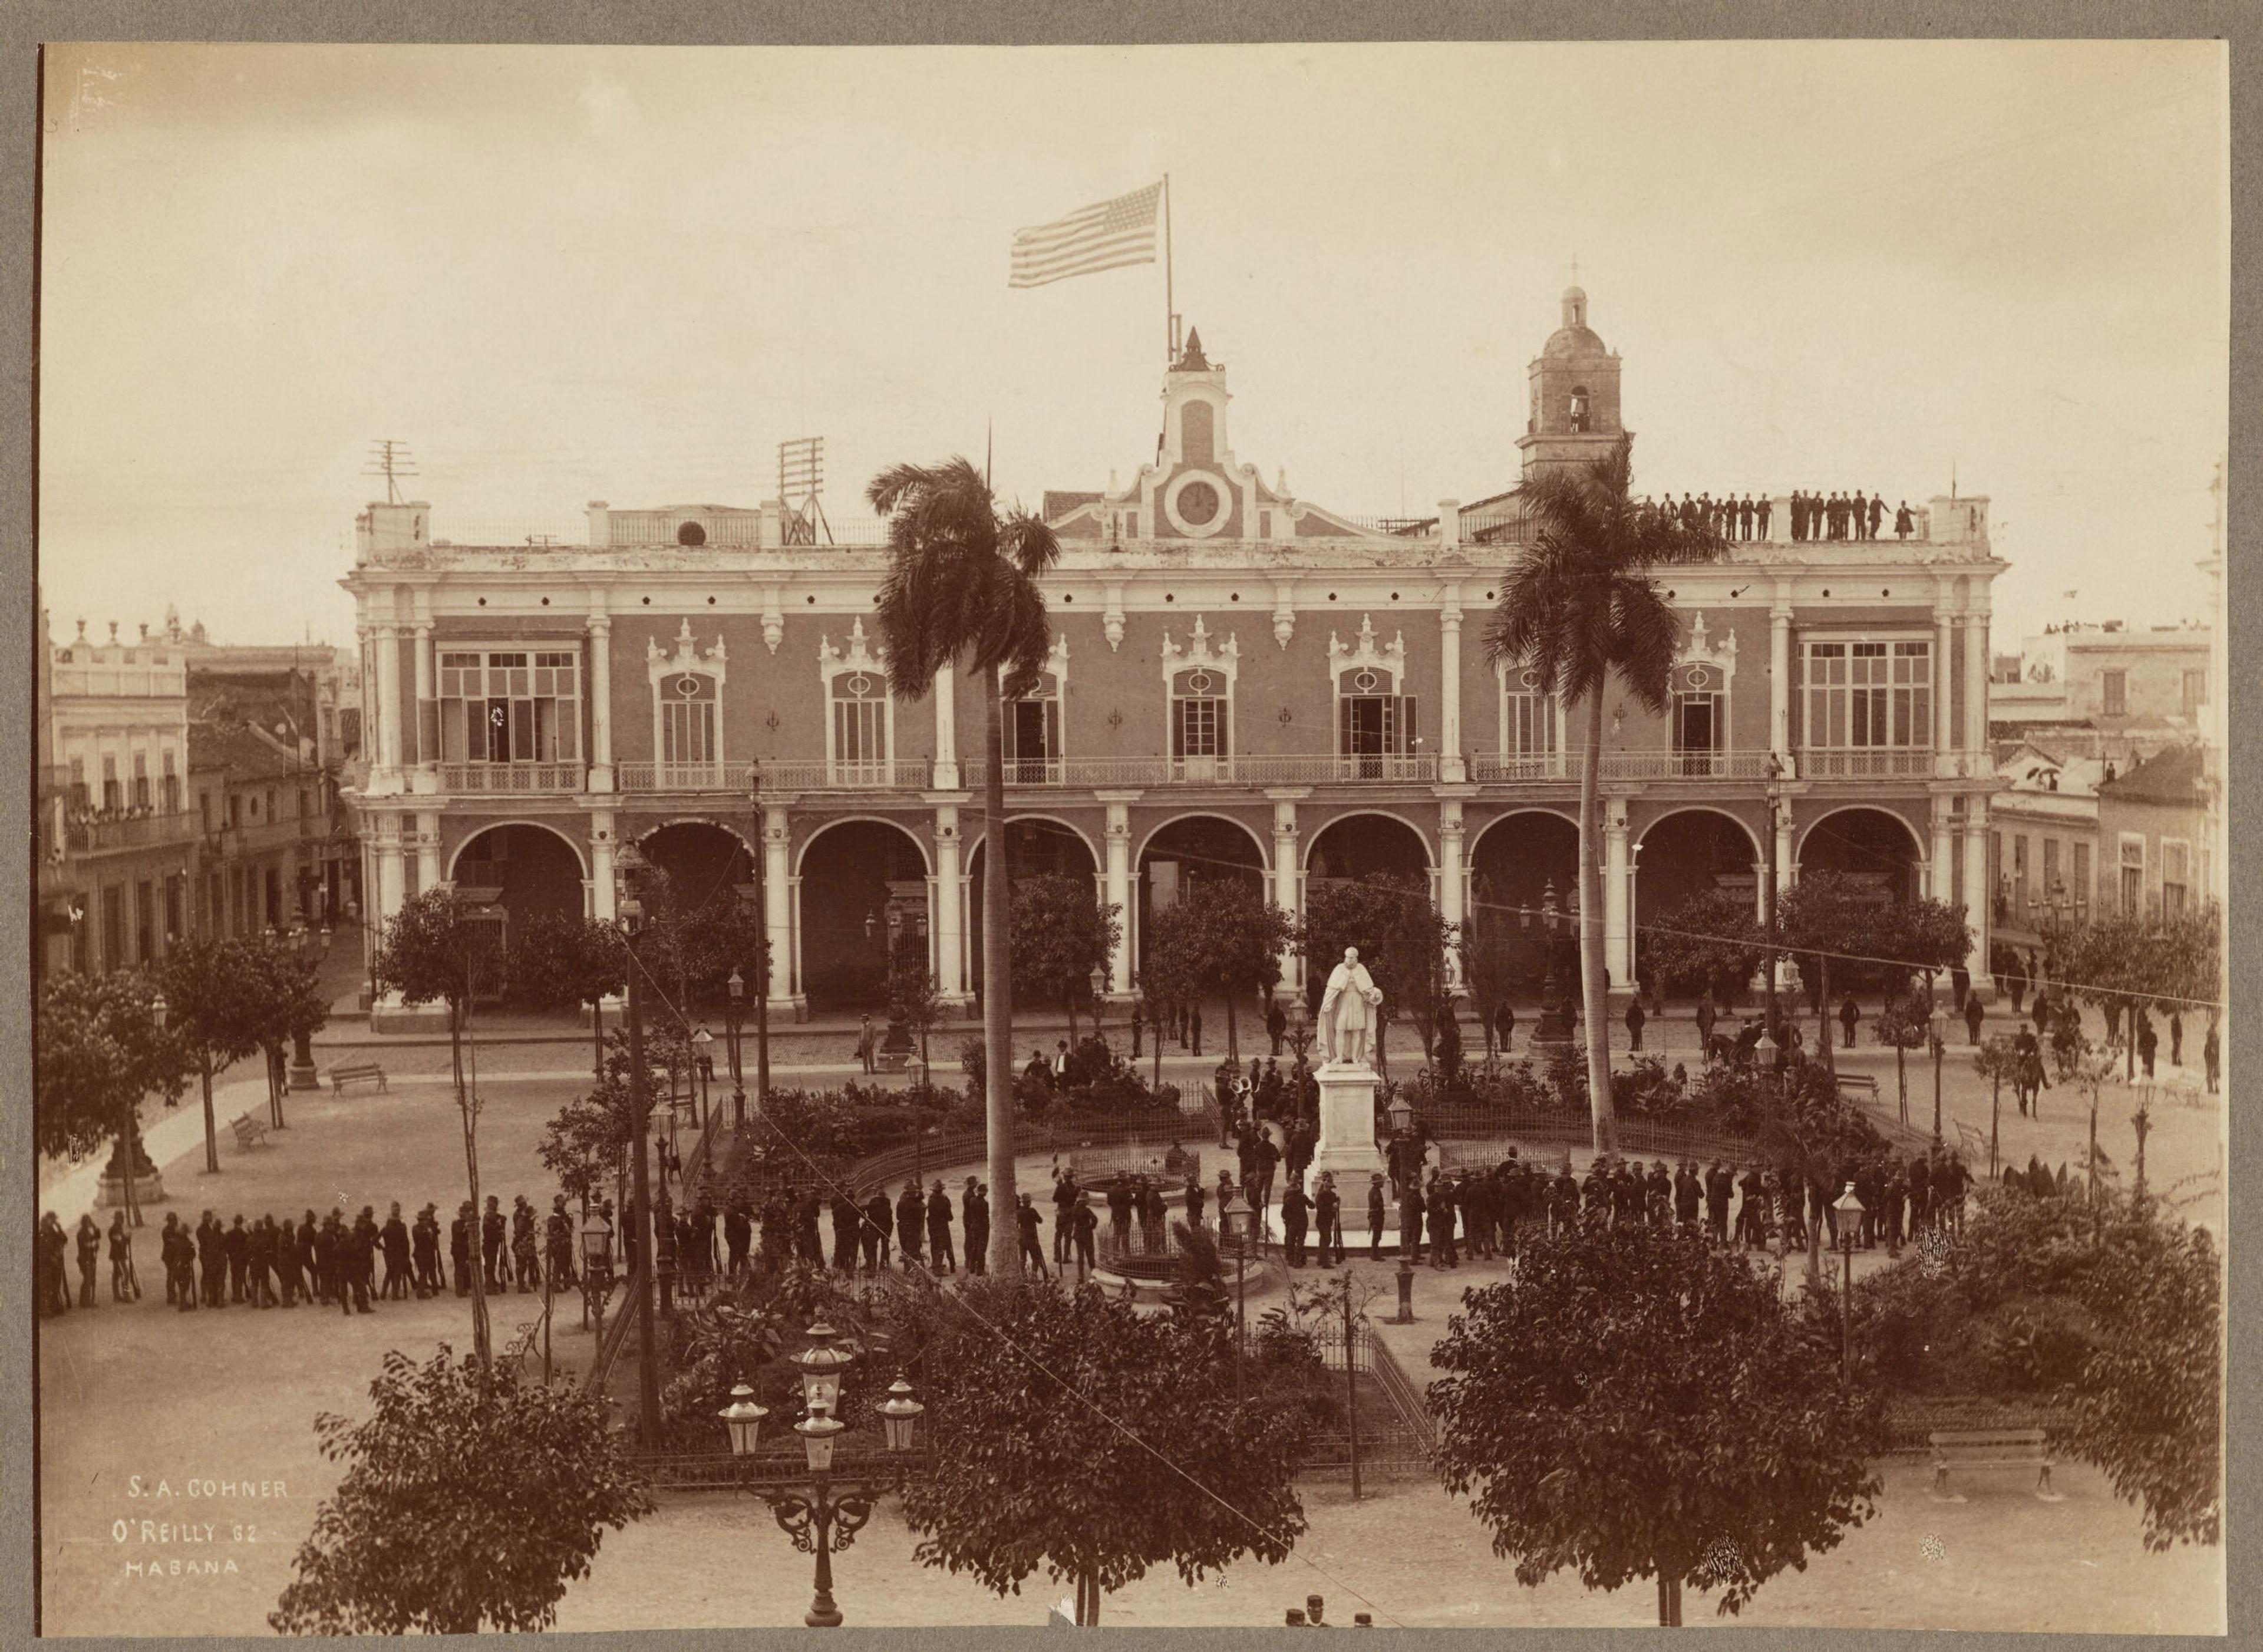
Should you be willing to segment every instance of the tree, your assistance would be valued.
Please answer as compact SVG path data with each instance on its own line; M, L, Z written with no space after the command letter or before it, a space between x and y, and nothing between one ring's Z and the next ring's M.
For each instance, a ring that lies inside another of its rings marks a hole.
M1486 650L1493 662L1534 671L1538 691L1586 708L1579 822L1583 1001L1595 1149L1614 1150L1603 946L1599 801L1606 690L1614 677L1645 709L1663 716L1681 637L1680 620L1649 569L1714 561L1727 551L1722 535L1631 497L1631 438L1622 437L1609 457L1577 467L1542 471L1516 490L1533 525L1533 541L1505 575L1500 598L1486 631Z
M1233 1392L1231 1326L1218 1315L1144 1316L1091 1286L1066 1293L1048 1282L977 1279L915 1299L907 1338L919 1344L934 1448L903 1490L903 1511L922 1563L966 1574L1002 1597L1038 1571L1075 1584L1080 1624L1098 1623L1101 1597L1168 1562L1189 1584L1244 1554L1278 1564L1306 1526L1293 1476L1311 1438L1311 1422L1296 1405L1258 1393L1239 1409L1220 1398Z
M1376 873L1355 880L1317 884L1309 891L1300 946L1306 960L1307 995L1316 1013L1331 972L1346 947L1356 947L1383 998L1377 1010L1377 1029L1375 1047L1379 1065L1388 1073L1384 1031L1401 1015L1415 1019L1429 1054L1444 993L1443 952L1453 938L1451 929L1432 906L1421 881L1399 874Z
M930 1032L942 1018L943 1007L940 989L927 960L925 938L907 933L901 938L892 959L887 983L888 1008L892 1026L900 1026L918 1037L921 1063L922 1090L932 1088L929 1044Z
M1239 1065L1238 1001L1253 995L1262 1002L1281 980L1280 955L1296 941L1296 919L1245 884L1231 879L1199 878L1182 884L1176 902L1153 913L1148 928L1150 990L1156 981L1166 982L1178 1002L1197 1002L1212 994L1223 997L1226 1008L1227 1057ZM1161 974L1153 974L1153 961L1160 954Z
M350 1466L294 1559L296 1580L285 1588L270 1625L283 1634L520 1632L550 1628L568 1583L587 1576L606 1526L617 1530L654 1511L654 1503L610 1432L604 1401L574 1385L522 1385L515 1366L455 1358L445 1344L423 1366L391 1350L372 1389L374 1413L359 1425L330 1413L315 1420L324 1457Z
M264 931L240 943L239 965L255 976L254 994L261 1007L257 1032L259 1044L266 1054L271 1124L284 1125L281 1098L286 1047L322 1029L329 1018L329 1003L319 989L319 961L302 953L297 944L273 931Z
M987 1159L992 1196L1001 1213L1015 1208L1011 946L1008 920L1011 872L1006 831L1002 699L1027 693L1035 685L1052 649L1051 634L1038 579L1059 559L1059 543L1044 520L1017 506L1001 516L986 477L962 456L934 467L894 465L873 477L866 494L875 511L889 519L888 569L878 595L877 619L893 693L914 702L930 691L941 669L959 666L980 688L984 706L983 817L991 851L983 895ZM1019 1239L1012 1223L1001 1220L994 1226L989 1264L994 1275L1011 1277L1020 1272Z
M593 1038L593 1075L602 1073L604 1061L603 1001L625 991L626 947L616 925L594 918L538 912L513 928L508 972L513 998L530 1008L553 1009L587 1005L590 1010Z
M1826 1062L1835 1073L1835 1059L1827 1032L1833 958L1863 960L1874 969L1882 964L1891 972L1932 971L1952 967L1965 959L1970 946L1963 909L1928 897L1898 903L1846 873L1820 871L1804 873L1782 897L1778 926L1781 945L1796 953L1814 955ZM1890 982L1890 996L1905 983Z
M1663 989L1710 990L1722 999L1731 999L1761 964L1765 938L1749 898L1725 890L1711 889L1689 897L1641 931L1640 942L1645 966Z
M477 1147L477 1119L481 1103L466 1080L462 1040L475 989L502 974L498 924L459 904L452 891L437 888L410 898L386 925L374 972L381 984L397 991L405 1004L444 1002L448 1013L453 1082L461 1127L470 1198L474 1217L481 1210ZM482 1365L491 1358L490 1337L482 1268L470 1269L474 1351Z
M2143 1504L2146 1547L2158 1552L2178 1543L2221 1541L2223 1400L2222 1263L2205 1229L2159 1220L2143 1199L2111 1205L2088 1290L2100 1344L2085 1362L2074 1388L2069 1449L2108 1473L2119 1496Z
M2001 1085L2007 1081L2014 1083L2016 1090L2024 1081L2020 1056L2012 1037L1996 1033L1973 1053L1973 1063L1976 1072L1989 1081L1991 1087L1991 1117L1989 1180L1993 1181L1998 1174L1999 1122Z
M177 939L158 967L156 981L167 1001L169 1031L201 1080L207 1173L219 1172L212 1085L214 1076L261 1047L262 1033L268 1025L268 1005L263 991L258 955L242 940Z
M1066 1008L1072 1046L1077 1045L1077 1009L1092 999L1091 975L1095 967L1105 971L1124 935L1119 906L1100 904L1089 880L1045 874L1016 881L1011 894L1012 961L1015 980Z
M106 1141L116 1142L113 1167L122 1177L133 1221L140 1224L139 1209L133 1205L132 1179L148 1162L141 1146L138 1122L141 1103L154 1091L173 1105L184 1089L189 1069L181 1044L155 1024L155 982L142 971L124 970L98 975L69 972L47 975L41 984L35 1027L34 1148L43 1155L81 1160Z
M1470 1291L1431 1359L1450 1374L1429 1389L1439 1427L1438 1470L1450 1492L1471 1495L1473 1509L1526 1587L1571 1566L1589 1589L1613 1590L1643 1576L1658 1578L1660 1626L1678 1625L1684 1583L1721 1590L1720 1612L1737 1613L1767 1579L1832 1547L1873 1512L1879 1482L1866 1461L1883 1445L1882 1403L1875 1392L1817 1380L1829 1356L1769 1273L1687 1234L1647 1227L1580 1224L1526 1243L1515 1280Z
M2140 1009L2215 1008L2222 991L2221 919L2213 905L2165 921L2127 913L2111 914L2079 925L2052 927L2046 938L2054 979L2095 1006L2127 1021ZM2135 1077L2136 1040L2131 1037L2124 1052L2125 1077Z

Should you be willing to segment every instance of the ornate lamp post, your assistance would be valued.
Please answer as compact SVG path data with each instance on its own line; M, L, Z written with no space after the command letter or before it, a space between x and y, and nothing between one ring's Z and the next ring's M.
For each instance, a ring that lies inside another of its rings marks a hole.
M833 1485L834 1443L849 1428L837 1416L842 1375L856 1356L833 1344L834 1330L821 1323L808 1328L813 1344L792 1360L800 1370L807 1416L792 1428L802 1438L811 1483L809 1489L753 1487L799 1550L815 1554L814 1598L804 1621L809 1627L839 1627L843 1619L832 1594L831 1554L847 1548L867 1521L879 1496L900 1484L901 1468L913 1453L916 1418L926 1409L902 1376L891 1385L888 1400L875 1409L883 1420L888 1459L898 1467L886 1478ZM744 1468L754 1460L762 1419L769 1414L742 1382L733 1389L733 1403L719 1414L729 1432L734 1460Z
M1551 878L1544 884L1542 904L1542 938L1544 972L1541 991L1541 1015L1532 1040L1543 1045L1569 1046L1573 1034L1573 1010L1563 980L1561 953L1563 936L1567 924Z
M727 1024L729 1066L733 1082L734 1127L743 1128L745 1122L745 1092L741 1067L740 1035L746 982L735 966L727 979L728 1013Z
M319 1090L319 1076L311 1053L310 1034L304 1030L294 1032L293 1057L287 1078L289 1088L294 1090ZM326 923L316 932L301 924L295 925L291 937L300 960L307 967L318 969L332 945L332 933ZM278 1105L276 1126L285 1128Z
M642 967L638 947L645 920L640 886L649 864L633 843L621 844L615 862L618 890L616 908L630 952L626 997L629 1042L632 1125L630 1146L633 1207L627 1219L638 1263L636 1298L639 1338L640 1438L647 1447L658 1444L661 1413L652 1280L655 1271L649 1249L654 1238L647 1140L649 1122L649 1076L645 1058L642 1012Z
M1855 1237L1866 1208L1856 1196L1854 1182L1848 1181L1840 1198L1833 1202L1844 1264L1842 1294L1842 1384L1849 1380L1851 1368L1851 1274Z
M1246 1354L1246 1274L1248 1244L1258 1215L1239 1188L1231 1188L1221 1196L1218 1215L1221 1235L1233 1239L1237 1264L1236 1303L1237 1355L1235 1362L1236 1402L1239 1407L1242 1397L1242 1366Z
M694 1047L695 1063L699 1086L699 1112L698 1122L701 1130L705 1131L710 1106L709 1089L712 1076L712 1047L715 1040L711 1031L703 1024L691 1035L690 1042Z
M604 1315L610 1294L613 1268L613 1228L594 1207L586 1213L580 1228L581 1272L584 1300L584 1322L587 1326L593 1318L600 1344L603 1340Z
M759 760L753 766L750 778L750 802L757 848L752 858L752 902L758 921L765 925L756 953L755 990L756 1058L756 1105L758 1114L769 1090L770 1063L768 1014L770 963L767 924L766 863L767 840L761 804L762 775Z
M1094 1001L1095 1037L1100 1037L1103 1022L1103 1011L1109 977L1105 967L1096 964L1090 972L1089 978Z

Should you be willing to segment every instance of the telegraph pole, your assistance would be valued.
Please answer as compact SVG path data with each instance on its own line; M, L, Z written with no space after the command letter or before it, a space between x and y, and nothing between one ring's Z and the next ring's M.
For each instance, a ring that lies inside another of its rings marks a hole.
M379 438L372 444L371 463L362 475L382 477L386 481L388 504L398 504L402 503L397 483L398 479L418 475L406 442L397 438Z

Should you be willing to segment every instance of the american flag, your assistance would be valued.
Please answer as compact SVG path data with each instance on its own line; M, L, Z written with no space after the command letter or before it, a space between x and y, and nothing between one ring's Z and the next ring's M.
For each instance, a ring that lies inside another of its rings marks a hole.
M1136 264L1154 262L1157 255L1157 210L1162 185L1159 183L1081 209L1055 222L1016 230L1011 251L1010 288L1033 287L1067 278Z

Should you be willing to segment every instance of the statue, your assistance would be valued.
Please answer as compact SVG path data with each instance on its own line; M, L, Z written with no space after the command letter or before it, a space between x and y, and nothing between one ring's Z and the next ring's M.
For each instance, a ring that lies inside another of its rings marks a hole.
M1375 1011L1384 995L1373 983L1355 947L1346 947L1343 961L1332 971L1319 1012L1324 1054L1328 1063L1370 1067L1370 1045Z

